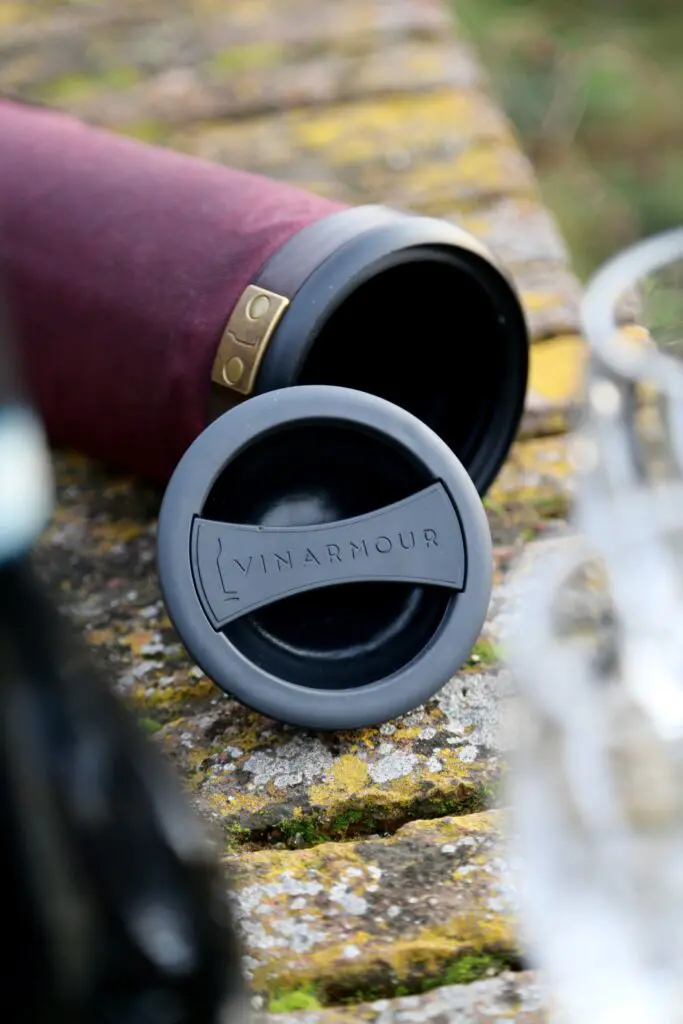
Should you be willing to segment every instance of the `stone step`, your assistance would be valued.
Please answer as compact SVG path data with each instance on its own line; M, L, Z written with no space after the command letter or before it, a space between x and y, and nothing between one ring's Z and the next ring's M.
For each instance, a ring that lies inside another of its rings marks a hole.
M179 770L202 813L217 824L229 846L280 843L296 847L312 846L324 841L362 835L391 833L411 819L477 811L494 803L501 774L498 731L500 710L506 702L510 684L507 672L486 666L492 656L490 645L483 641L471 670L459 673L430 703L382 727L317 736L272 722L222 696L209 711L167 723L154 737Z
M194 66L180 70L165 66L151 73L128 63L102 69L101 75L73 71L24 86L21 74L26 65L8 63L0 73L0 82L26 98L60 106L84 120L122 130L155 123L159 135L192 122L254 117L291 108L319 108L330 103L349 102L370 97L405 93L406 75L411 79L411 95L446 87L472 90L481 83L481 72L464 44L416 41L397 42L391 53L367 47L325 53L315 46L309 55L288 54L280 43L263 41L246 48L212 46Z
M462 216L469 210L486 207L505 198L539 201L532 168L519 151L505 119L489 99L479 92L442 88L430 91L362 99L352 103L332 104L320 109L297 108L266 116L218 123L195 122L186 129L163 133L162 142L200 157L265 174L349 203L380 203L434 216Z
M434 985L483 977L520 964L513 922L515 895L507 876L498 814L484 813L431 821L415 821L401 828L392 838L327 844L305 851L266 851L230 859L237 913L245 944L245 969L254 992L269 998L303 990L313 991L321 1003L363 1002L400 993L416 993Z
M157 70L200 62L215 51L236 53L233 64L263 63L264 39L273 53L273 63L296 57L311 50L328 52L381 46L410 39L452 40L453 19L445 5L414 0L346 0L342 8L335 0L291 0L286 10L276 4L254 3L216 4L215 0L172 0L163 4L165 19L160 31L160 0L99 0L96 4L75 0L58 4L37 2L33 4L0 3L0 14L3 31L0 41L0 55L5 62L18 55L39 53L51 56L47 71L91 71L96 76L108 67L130 63L143 69ZM39 68L34 67L32 76L24 72L30 82L40 81Z
M401 95L382 97L367 96L353 103L331 103L325 109L313 110L303 108L285 109L276 114L235 122L199 123L174 136L174 141L195 154L221 163L234 161L239 154L248 158L250 167L267 164L286 173L285 144L295 154L338 170L349 176L367 171L371 176L383 173L387 181L398 180L431 154L431 164L439 165L466 151L474 143L510 143L512 138L507 120L489 97L477 91L441 88L424 95L405 91Z
M182 773L200 806L221 827L227 844L279 842L303 846L356 835L392 832L413 817L433 817L479 809L493 801L501 770L497 720L510 688L508 674L498 666L495 649L485 636L474 651L474 661L425 706L383 727L323 737L302 733L259 716L228 698L193 666L166 618L154 572L154 523L148 518L156 494L98 475L94 464L63 455L59 460L61 507L37 552L42 571L58 585L77 622L85 629L97 658Z
M154 522L148 517L158 494L98 475L93 464L72 456L59 458L61 503L55 520L43 538L37 556L43 572L58 585L77 622L83 627L101 664L181 770L198 802L221 825L227 842L312 844L325 839L393 831L413 817L430 817L479 809L493 799L501 769L497 732L499 709L509 689L509 675L498 666L495 650L485 636L474 651L475 660L424 707L381 728L320 738L271 722L230 700L193 666L166 618L154 571ZM522 469L503 478L498 494L501 501L513 500L534 484L529 442L520 443L511 464ZM534 449L551 482L558 465L547 457L549 444L563 439L547 438ZM564 494L559 485L546 497Z
M533 974L525 973L505 973L493 978L462 985L444 986L425 994L378 1001L357 1006L315 1009L315 1000L311 998L290 998L289 1003L294 1006L307 1004L313 1008L297 1012L293 1009L256 1017L251 1024L503 1024L508 1021L517 1024L543 1024L547 1018L543 1008L543 993ZM274 1005L287 1005L286 999Z

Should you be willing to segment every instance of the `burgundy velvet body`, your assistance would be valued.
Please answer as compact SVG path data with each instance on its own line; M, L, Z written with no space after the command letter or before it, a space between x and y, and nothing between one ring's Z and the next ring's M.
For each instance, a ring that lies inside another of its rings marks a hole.
M0 271L6 272L10 310L26 380L52 440L164 482L189 444L206 425L212 363L226 322L239 297L271 254L301 228L341 208L320 198L279 183L136 142L82 124L66 115L0 100Z

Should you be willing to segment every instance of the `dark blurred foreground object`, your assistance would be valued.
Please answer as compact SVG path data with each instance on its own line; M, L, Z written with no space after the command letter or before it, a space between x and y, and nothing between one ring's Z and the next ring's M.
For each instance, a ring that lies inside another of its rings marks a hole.
M239 954L229 912L226 886L199 826L158 755L91 666L31 569L28 548L43 525L49 502L48 464L37 419L18 397L7 354L6 339L0 329L0 875L4 886L3 923L6 939L0 972L0 998L16 1024L244 1024L247 1005L240 975Z
M528 341L523 311L508 277L483 245L451 224L373 206L348 209L294 188L90 128L63 114L0 100L0 230L5 235L11 300L30 387L52 440L165 482L190 444L216 416L252 395L298 384L324 384L348 387L383 397L414 414L445 440L483 494L502 464L522 416L527 377Z

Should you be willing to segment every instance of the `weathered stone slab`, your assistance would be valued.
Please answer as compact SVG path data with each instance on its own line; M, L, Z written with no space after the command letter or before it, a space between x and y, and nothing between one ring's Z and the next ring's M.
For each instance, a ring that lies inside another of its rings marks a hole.
M331 51L345 48L356 49L409 39L451 40L454 21L444 4L419 0L345 0L343 8L334 0L291 0L286 9L277 4L248 2L228 4L211 0L166 0L162 9L157 0L65 0L57 5L53 0L36 0L30 3L0 1L0 23L3 27L0 54L5 59L28 48L60 60L67 71L103 71L108 63L119 66L126 61L149 71L201 60L217 49L243 50L242 65L257 59L264 42L282 47L284 56L290 47L298 54L313 49ZM160 11L166 16L160 25Z
M500 819L488 813L428 822L416 821L400 829L393 838L328 844L307 851L269 851L240 857L233 865L237 912L246 944L245 966L255 992L264 995L312 986L323 1004L391 995L397 991L413 992L445 980L467 980L498 972L519 960L513 924L514 896L501 852Z
M440 88L426 93L391 95L344 104L331 104L323 109L294 108L273 115L227 123L198 123L167 135L167 144L203 158L240 167L302 184L332 175L342 189L347 188L356 203L378 201L424 213L441 215L510 195L536 197L535 181L528 162L522 156L499 109L481 92Z
M496 651L485 638L475 649L471 663L426 706L382 728L323 737L302 734L245 709L219 691L192 665L165 615L154 573L154 514L159 494L102 475L94 465L75 457L61 457L61 504L36 556L44 573L56 583L101 664L180 768L200 805L223 829L228 843L273 841L306 846L326 838L391 831L413 817L427 817L478 809L493 799L501 767L497 734L498 713L509 687L507 675L497 667ZM514 484L518 489L531 486L529 474L537 472L521 461L523 477Z
M470 90L480 85L480 68L463 45L416 42L397 43L392 53L381 50L326 52L315 49L311 56L300 56L276 43L264 42L245 48L213 49L201 62L182 69L170 67L147 76L130 64L103 70L100 77L70 72L24 90L28 98L56 104L88 122L123 131L140 123L157 125L159 136L191 122L257 116L290 108L315 107L404 92L406 74L410 75L413 95L445 87ZM6 80L12 75L12 65L3 72ZM20 83L14 82L14 90L23 93Z
M522 1024L542 1024L546 1019L543 992L532 973L505 973L497 977L465 985L445 986L424 995L377 1001L373 1003L301 1012L284 1012L256 1018L252 1024L501 1024L506 1021Z
M260 844L278 842L301 847L348 836L389 833L411 819L480 810L494 802L501 771L497 734L499 709L508 694L509 680L505 672L487 669L486 661L494 658L490 644L482 643L479 663L450 682L429 704L378 728L323 735L311 735L271 722L223 697L208 712L171 721L155 737L184 776L199 808L221 828L229 844Z

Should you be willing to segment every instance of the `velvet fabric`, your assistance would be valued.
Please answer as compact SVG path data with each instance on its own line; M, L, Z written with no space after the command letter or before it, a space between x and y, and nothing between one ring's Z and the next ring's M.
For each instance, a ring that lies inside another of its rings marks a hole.
M0 99L0 271L5 274L11 317L27 386L44 420L51 440L163 482L207 421L211 368L223 329L240 295L272 253L303 227L342 208L294 187L134 141L83 124L62 113Z

